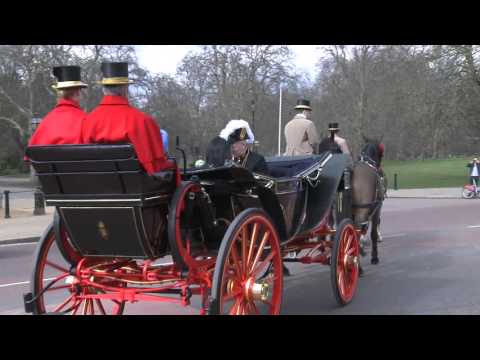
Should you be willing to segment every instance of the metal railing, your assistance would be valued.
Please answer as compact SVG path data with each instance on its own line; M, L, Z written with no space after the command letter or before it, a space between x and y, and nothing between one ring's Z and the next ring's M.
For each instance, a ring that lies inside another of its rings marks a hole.
M0 209L4 203L4 210L5 208L4 217L5 219L11 218L11 195L15 194L26 193L33 193L34 206L33 215L42 215L46 214L45 207L45 198L43 192L39 189L32 190L28 190L16 191L4 190L3 193L0 193Z

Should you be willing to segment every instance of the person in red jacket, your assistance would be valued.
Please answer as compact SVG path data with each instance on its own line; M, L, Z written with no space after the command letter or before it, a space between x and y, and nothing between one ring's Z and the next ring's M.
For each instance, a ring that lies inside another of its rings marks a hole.
M57 84L52 86L57 91L58 97L58 102L55 108L49 113L44 118L32 136L29 142L28 146L37 145L82 144L81 133L81 126L86 114L80 107L79 103L82 89L88 86L81 81L81 70L79 66L59 66L53 68L53 73L57 80Z
M171 163L167 159L164 151L160 129L153 118L130 105L128 98L128 85L134 82L128 78L128 62L112 62L108 63L102 63L101 68L103 76L102 82L104 96L101 102L85 119L82 125L82 138L85 143L132 143L140 163L149 174L171 167Z

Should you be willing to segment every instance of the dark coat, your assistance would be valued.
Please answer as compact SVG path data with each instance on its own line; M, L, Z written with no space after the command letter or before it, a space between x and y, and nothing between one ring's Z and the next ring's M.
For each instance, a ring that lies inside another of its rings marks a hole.
M208 165L212 165L215 167L219 167L224 165L225 161L231 157L230 152L230 147L228 143L224 139L219 136L217 136L211 140L207 148L206 161Z
M342 153L342 151L339 145L329 137L325 137L320 143L318 147L318 152L316 153L320 154L323 152L330 151L334 153Z
M259 173L268 174L268 167L264 157L261 155L252 151L250 151L245 165L246 166L244 167L253 172Z

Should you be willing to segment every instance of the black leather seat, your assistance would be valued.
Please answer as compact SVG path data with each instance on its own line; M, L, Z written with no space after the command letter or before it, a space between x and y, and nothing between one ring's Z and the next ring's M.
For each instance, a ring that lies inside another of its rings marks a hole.
M69 232L70 238L76 250L85 256L104 256L138 258L155 258L165 253L167 249L166 222L169 203L176 186L176 177L175 170L169 170L150 176L143 169L137 158L133 147L129 143L115 145L71 145L37 146L29 147L26 152L37 174L48 204L56 206L61 218ZM100 224L103 230L99 231Z
M31 146L27 149L26 154L31 160L47 199L51 196L63 194L68 195L134 195L173 191L175 184L175 174L173 170L166 171L150 176L144 171L136 156L134 149L131 144L103 145L86 145Z

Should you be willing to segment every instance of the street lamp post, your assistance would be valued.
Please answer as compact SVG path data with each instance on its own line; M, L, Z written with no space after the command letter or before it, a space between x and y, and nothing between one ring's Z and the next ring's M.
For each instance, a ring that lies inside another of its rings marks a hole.
M255 100L252 100L251 103L252 120L252 128L254 135L255 133Z
M44 195L40 188L40 185L36 176L34 168L30 164L31 176L31 181L35 187L34 196L34 210L33 215L45 215L45 202ZM42 120L42 118L36 116L31 119L31 136L33 134L40 124Z
M281 144L282 116L282 87L280 84L279 91L280 89L279 100L279 118L278 123L279 121L278 130L278 156L281 156Z

